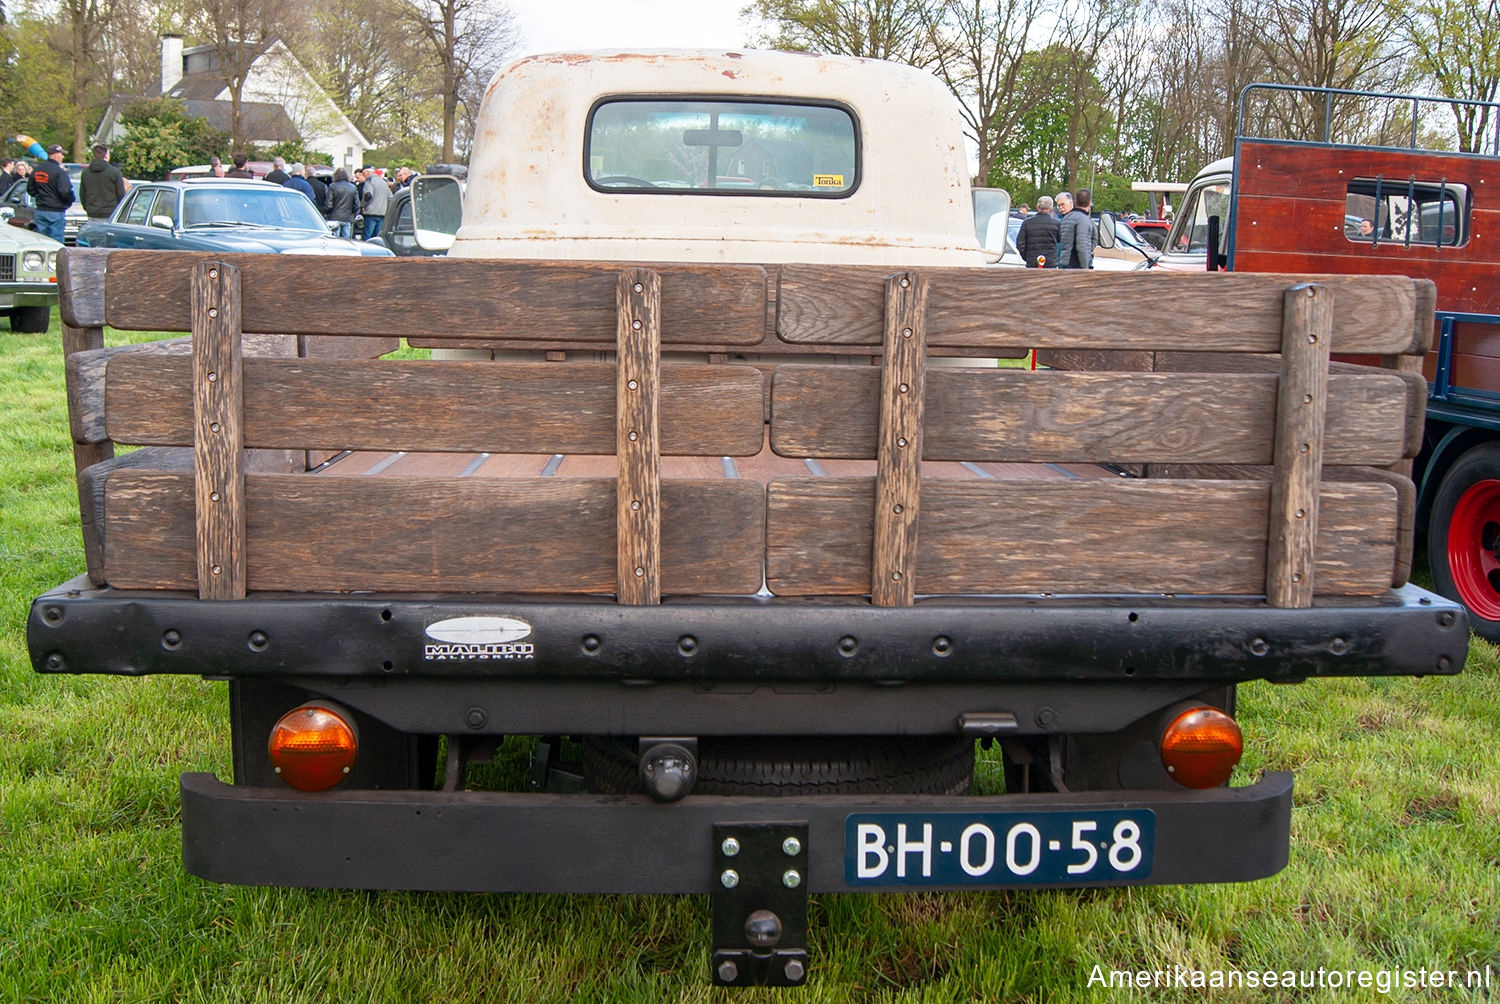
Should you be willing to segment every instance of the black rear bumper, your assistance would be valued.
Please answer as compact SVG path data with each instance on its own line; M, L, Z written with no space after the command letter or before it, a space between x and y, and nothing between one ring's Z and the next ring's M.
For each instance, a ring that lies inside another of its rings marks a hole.
M708 893L715 879L715 823L806 822L809 892L891 891L892 885L849 883L845 869L845 820L854 813L1028 812L1133 810L1155 813L1153 869L1140 879L1076 883L1081 886L1243 882L1276 874L1288 861L1292 774L1271 772L1249 787L1200 791L1136 791L986 796L838 796L807 798L737 798L693 796L667 806L639 796L357 791L304 794L285 789L228 786L209 774L182 775L184 861L189 872L212 881L241 885L450 891L610 893ZM1025 882L1006 882L1005 888L1033 888Z
M451 678L550 681L889 681L1018 683L1196 681L1208 686L1262 679L1288 683L1315 676L1371 676L1457 673L1464 664L1469 636L1463 607L1412 585L1369 599L1319 600L1308 609L1272 609L1260 601L1181 597L1029 597L922 601L910 608L873 608L866 603L782 602L752 597L664 602L661 606L622 606L610 600L320 594L256 595L234 602L201 601L187 594L96 589L77 579L35 600L28 623L28 644L36 671L134 675L157 673L279 678L295 675L353 679ZM529 630L521 644L490 647L469 658L454 646L435 645L428 631L453 618L505 618Z

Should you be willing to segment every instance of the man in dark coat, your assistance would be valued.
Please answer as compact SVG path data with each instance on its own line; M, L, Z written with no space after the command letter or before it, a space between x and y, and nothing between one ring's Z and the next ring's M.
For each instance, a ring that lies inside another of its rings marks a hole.
M1016 242L1018 250L1028 268L1058 267L1056 252L1060 228L1059 221L1052 215L1053 201L1051 197L1043 195L1037 200L1037 212L1027 217L1019 229Z
M93 161L83 170L79 186L79 196L85 211L91 220L108 219L129 189L120 169L108 162L108 148L100 143L93 146Z
M34 218L37 232L61 242L65 240L65 210L76 200L69 172L63 163L65 152L62 146L55 144L47 148L48 159L41 161L32 169L28 183L27 192L35 202Z
M340 225L336 235L347 239L353 237L352 222L356 209L359 196L356 187L350 182L347 170L340 168L334 172L332 183L328 187L326 206L326 217Z

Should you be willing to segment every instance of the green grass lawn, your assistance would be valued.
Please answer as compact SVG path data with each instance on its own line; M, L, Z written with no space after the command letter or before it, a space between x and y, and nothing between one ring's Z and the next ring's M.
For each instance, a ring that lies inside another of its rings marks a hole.
M1240 719L1249 744L1240 779L1269 768L1297 770L1291 865L1275 878L1247 885L1077 892L818 896L812 903L811 984L805 991L730 993L711 988L707 972L709 906L706 897L381 894L222 887L188 877L179 862L177 774L188 769L230 773L226 685L179 677L127 679L35 675L28 660L23 629L31 598L83 569L56 321L51 335L0 334L0 1001L434 1001L953 1000L1500 1000L1500 655L1476 641L1464 673L1456 678L1349 680L1242 687ZM1157 989L1132 994L1088 986L1093 969L1379 970L1482 969L1492 967L1490 996L1445 990Z

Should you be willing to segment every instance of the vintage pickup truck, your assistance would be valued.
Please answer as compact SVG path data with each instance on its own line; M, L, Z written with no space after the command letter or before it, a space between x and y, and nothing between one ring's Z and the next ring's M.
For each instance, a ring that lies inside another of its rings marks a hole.
M712 979L727 984L804 982L808 893L1238 881L1274 874L1288 861L1292 777L1278 772L1227 785L1242 752L1233 694L1242 681L1459 672L1469 639L1463 608L1409 584L1412 490L1403 466L1418 448L1425 388L1410 367L1432 335L1432 284L1389 276L1099 274L990 269L978 244L960 131L943 88L916 70L860 60L746 52L532 57L497 77L488 92L459 233L447 258L306 262L279 256L68 250L59 276L87 571L35 600L27 635L36 670L49 673L188 674L229 681L234 779L183 775L183 848L188 871L218 882L383 889L710 893L714 911ZM531 790L469 790L470 767L513 737L536 737ZM191 334L191 338L105 349L104 326ZM382 358L397 338L441 348L436 359ZM977 744L996 770L985 794L971 794ZM1329 351L1375 354L1386 367L1329 364ZM1098 324L1100 316L1163 318L1161 325ZM1107 351L1150 361L1111 371ZM1012 367L1036 349L1054 365Z

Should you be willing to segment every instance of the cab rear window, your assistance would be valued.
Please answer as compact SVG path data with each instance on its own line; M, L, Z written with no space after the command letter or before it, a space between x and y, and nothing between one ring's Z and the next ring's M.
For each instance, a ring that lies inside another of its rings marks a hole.
M588 184L599 191L659 194L780 196L842 198L854 192L859 180L858 128L852 111L840 105L711 99L672 99L622 98L602 100L590 112L584 168Z

